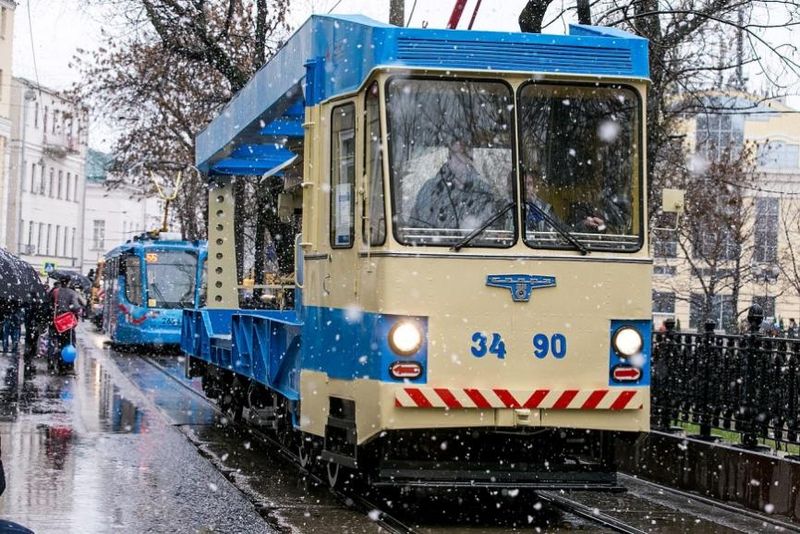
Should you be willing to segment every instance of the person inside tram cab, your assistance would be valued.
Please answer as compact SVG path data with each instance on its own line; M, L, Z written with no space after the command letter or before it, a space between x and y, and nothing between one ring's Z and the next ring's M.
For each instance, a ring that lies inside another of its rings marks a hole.
M472 229L478 226L503 206L496 206L498 198L493 189L476 168L472 155L472 146L464 139L456 138L448 145L448 157L435 176L424 183L416 197L415 204L410 214L412 224L421 224L431 228Z

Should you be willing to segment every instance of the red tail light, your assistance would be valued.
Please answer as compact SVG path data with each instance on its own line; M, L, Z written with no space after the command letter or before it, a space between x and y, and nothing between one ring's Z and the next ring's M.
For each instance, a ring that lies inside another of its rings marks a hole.
M635 367L627 366L616 366L612 371L612 379L617 382L631 382L639 380L641 377L641 370Z
M390 374L393 378L400 379L414 379L420 377L422 373L422 367L419 363L413 362L407 362L397 361L392 363L389 369Z

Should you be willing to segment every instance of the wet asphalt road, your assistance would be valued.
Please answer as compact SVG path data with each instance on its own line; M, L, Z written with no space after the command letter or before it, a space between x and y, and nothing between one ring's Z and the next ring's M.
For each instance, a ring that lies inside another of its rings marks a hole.
M115 352L103 347L102 340L91 328L81 328L79 360L74 375L48 376L43 361L36 361L36 374L24 377L17 358L0 355L0 438L9 487L0 499L0 517L19 522L39 533L56 532L341 532L364 533L381 531L374 515L350 509L327 489L302 474L276 450L246 428L229 425L199 394L200 382L183 380L180 359L176 354L157 356L146 360L137 355ZM423 533L493 533L513 531L567 531L604 532L596 524L538 506L535 496L522 493L514 499L479 501L434 496L384 495L377 505ZM761 522L658 494L643 485L625 494L599 496L593 505L649 532L748 532L774 530Z
M198 455L197 450L139 389L126 380L104 352L88 347L83 341L74 376L48 376L43 361L37 361L35 376L22 376L17 358L4 355L0 358L2 389L0 393L0 436L2 440L2 457L7 477L7 490L0 499L0 516L23 524L38 533L59 532L268 532L272 531L249 500L210 463ZM197 404L184 410L186 421L201 424L214 420L209 409Z

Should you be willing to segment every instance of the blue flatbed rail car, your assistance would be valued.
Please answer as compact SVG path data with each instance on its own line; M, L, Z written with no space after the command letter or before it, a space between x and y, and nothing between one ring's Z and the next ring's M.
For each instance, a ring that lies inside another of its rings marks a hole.
M287 399L295 401L299 399L298 386L300 363L300 343L302 322L298 321L295 311L259 310L249 311L212 309L192 310L184 310L181 348L186 354L221 368L230 370L281 393Z

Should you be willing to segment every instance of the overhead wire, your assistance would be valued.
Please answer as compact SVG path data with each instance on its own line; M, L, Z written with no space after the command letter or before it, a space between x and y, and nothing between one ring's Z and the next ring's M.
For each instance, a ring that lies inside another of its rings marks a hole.
M36 79L37 89L39 91L40 97L42 92L38 74L38 67L36 57L36 53L34 43L33 29L32 25L31 4L32 0L28 0L26 6L27 15L29 27L29 32L33 65L35 78Z

